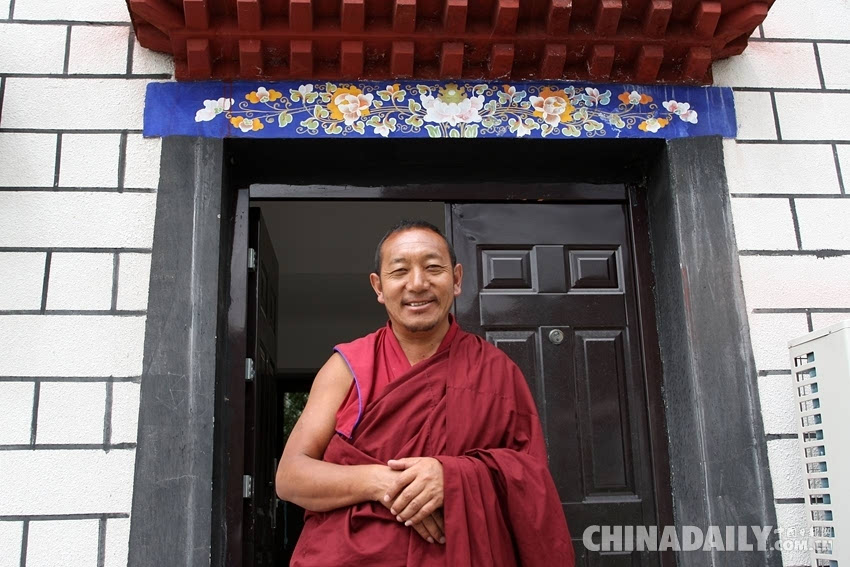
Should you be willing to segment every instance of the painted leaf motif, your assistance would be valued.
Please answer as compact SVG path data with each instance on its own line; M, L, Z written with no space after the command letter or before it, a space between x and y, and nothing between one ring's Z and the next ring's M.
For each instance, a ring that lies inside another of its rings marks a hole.
M485 128L491 128L499 124L501 124L501 120L495 117L486 117L482 119L482 126Z
M426 130L431 138L441 138L442 136L441 131L439 127L435 125L425 125Z
M460 138L461 134L459 128L454 128L449 130L449 137L452 138Z
M282 112L278 117L278 124L281 128L285 127L292 122L293 118L290 114L286 112Z
M555 127L547 123L548 124L543 124L541 127L541 134L544 138L545 137L552 133L555 129Z
M372 104L375 108L379 108L383 106L383 102L382 102L378 100L374 100L372 103Z
M332 97L331 94L327 93L321 93L320 96L321 102L326 103L330 102Z
M291 101L296 102L300 101L301 99L301 93L296 89L290 89L290 97Z
M411 126L417 127L421 127L424 123L422 119L418 116L409 116L406 120L405 118L405 123Z
M590 120L585 123L583 127L588 132L592 132L597 130L601 130L604 128L603 124L595 120Z
M309 130L317 130L319 126L319 122L314 118L309 118L300 122L301 126Z
M421 94L426 94L424 95L430 94L431 90L432 89L428 86L419 84L417 85L418 93Z
M473 95L476 96L481 95L486 91L487 87L488 86L484 84L480 84L473 87Z
M357 121L352 125L352 129L356 132L362 135L363 134L365 133L365 127L363 122L361 121Z
M571 137L580 137L581 133L580 129L574 125L569 125L561 129L561 133L566 136Z
M490 101L484 105L484 110L488 112L489 114L493 114L496 112L497 108L497 104L495 100Z
M478 135L479 126L476 124L470 124L465 127L463 133L463 138L476 138Z
M325 133L331 135L335 135L341 133L343 129L339 124L330 123L325 125L323 129L324 129Z
M327 84L326 82L325 88L326 92L331 93L335 92L337 89L336 85L333 84L328 82Z
M373 127L378 126L381 124L381 118L378 116L371 116L368 120L366 124Z
M305 100L308 104L311 103L315 102L320 93L315 92L310 92L305 95Z
M421 104L420 104L413 99L410 99L408 104L408 108L411 113L415 113L422 109L422 108Z
M510 94L503 92L498 92L497 95L499 100L499 104L503 104L501 105L508 104L511 100L512 98Z

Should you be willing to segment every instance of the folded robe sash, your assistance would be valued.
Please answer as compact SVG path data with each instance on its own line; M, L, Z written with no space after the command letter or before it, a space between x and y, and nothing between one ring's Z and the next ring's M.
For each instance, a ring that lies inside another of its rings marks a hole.
M398 522L381 503L367 502L326 512L309 512L291 562L292 567L357 565L406 566L520 566L573 567L574 553L559 497L548 468L546 448L536 408L526 382L516 365L502 352L479 337L458 329L447 346L392 381L357 415L361 418L349 440L338 434L332 438L322 459L342 465L383 464L394 458L426 456L437 458L443 465L446 545L425 542L414 530ZM389 327L337 348L349 364L359 391L373 373L378 345L386 345L381 333L392 332Z

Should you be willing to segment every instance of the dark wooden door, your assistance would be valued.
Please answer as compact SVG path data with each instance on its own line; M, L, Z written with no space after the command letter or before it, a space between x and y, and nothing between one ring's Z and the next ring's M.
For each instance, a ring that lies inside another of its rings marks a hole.
M250 478L251 487L246 487L243 512L243 564L256 566L273 565L279 506L274 487L276 466L280 453L275 444L278 430L282 428L282 407L277 407L278 399L276 374L277 316L279 270L273 247L259 208L250 208L249 220L248 329L245 402L245 475Z
M507 353L524 372L539 409L547 441L551 469L569 523L580 566L645 566L658 564L658 558L647 553L595 553L586 551L580 540L587 525L656 525L647 412L626 204L451 204L451 237L464 272L463 292L456 302L457 319L464 329L481 335Z

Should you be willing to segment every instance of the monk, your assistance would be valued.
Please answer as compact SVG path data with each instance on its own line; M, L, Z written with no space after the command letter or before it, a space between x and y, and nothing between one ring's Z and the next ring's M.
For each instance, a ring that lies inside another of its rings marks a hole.
M521 371L504 353L482 339L459 328L449 311L461 290L463 271L449 242L434 225L420 221L404 221L391 229L379 243L370 283L388 315L388 324L374 333L335 348L335 352L317 374L307 403L285 446L276 477L277 495L306 509L305 525L290 562L293 567L323 566L574 566L574 553L560 500L548 469L546 449L535 404Z

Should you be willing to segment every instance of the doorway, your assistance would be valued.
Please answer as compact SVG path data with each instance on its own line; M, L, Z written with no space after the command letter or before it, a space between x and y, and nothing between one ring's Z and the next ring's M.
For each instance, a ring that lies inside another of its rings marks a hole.
M373 264L374 247L385 231L403 217L428 220L444 231L465 267L464 290L456 302L455 315L462 328L485 337L510 356L523 371L539 409L550 454L550 464L572 532L580 563L598 565L660 565L661 557L648 553L610 553L588 557L580 539L589 525L656 525L667 495L656 496L655 474L666 474L652 458L649 418L647 389L658 389L658 376L645 373L644 347L655 343L641 331L635 271L637 259L633 249L631 207L624 185L604 202L587 198L543 203L436 201L311 201L286 199L287 187L280 186L282 200L251 200L249 231L255 277L249 277L248 353L262 360L246 392L246 468L254 479L254 491L244 507L243 565L286 564L301 530L303 510L274 498L273 474L288 431L297 415L317 369L328 359L334 345L370 333L387 321L383 307L376 302L367 278ZM274 338L262 336L270 323L274 328ZM303 188L291 188L303 197Z

